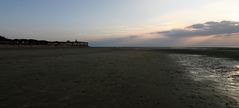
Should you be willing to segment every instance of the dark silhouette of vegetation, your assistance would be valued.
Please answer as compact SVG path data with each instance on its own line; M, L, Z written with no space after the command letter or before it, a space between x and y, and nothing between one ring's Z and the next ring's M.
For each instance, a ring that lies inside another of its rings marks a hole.
M30 46L34 45L38 45L53 46L69 46L84 47L88 47L88 42L80 42L76 40L77 41L71 41L67 40L66 42L58 41L52 41L54 42L50 41L43 40L27 39L9 39L5 37L0 35L0 45L15 45L19 46L30 45Z
M4 40L10 40L6 38L5 37L0 35L0 39L1 41Z

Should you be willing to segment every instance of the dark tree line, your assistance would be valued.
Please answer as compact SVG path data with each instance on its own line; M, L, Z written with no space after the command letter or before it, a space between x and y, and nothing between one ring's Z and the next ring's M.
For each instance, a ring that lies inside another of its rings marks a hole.
M0 45L45 45L60 46L79 46L88 47L88 42L84 42L72 41L73 42L69 41L63 42L56 41L52 42L44 40L27 39L9 39L5 37L0 35Z
M48 42L49 44L49 42L45 40L41 40L29 39L9 39L3 36L0 36L0 44L13 45L47 45Z

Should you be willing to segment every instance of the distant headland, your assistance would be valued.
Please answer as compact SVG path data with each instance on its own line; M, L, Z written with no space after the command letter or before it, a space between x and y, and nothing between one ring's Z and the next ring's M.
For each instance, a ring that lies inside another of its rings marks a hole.
M10 39L0 35L0 45L3 46L20 46L18 47L25 46L43 46L58 47L89 47L88 42L84 42L75 40L76 41L70 41L68 40L64 42L65 41L50 41L44 40L28 39Z

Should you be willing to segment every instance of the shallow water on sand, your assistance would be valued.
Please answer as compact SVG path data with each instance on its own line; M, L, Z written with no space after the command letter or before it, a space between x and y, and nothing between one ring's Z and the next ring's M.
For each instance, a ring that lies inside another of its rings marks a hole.
M195 81L204 82L213 82L208 85L209 86L214 88L222 94L226 96L230 97L234 99L239 103L239 61L223 58L217 58L200 55L177 54L172 54L171 56L177 60L179 64L184 66L185 67L190 78L191 78Z

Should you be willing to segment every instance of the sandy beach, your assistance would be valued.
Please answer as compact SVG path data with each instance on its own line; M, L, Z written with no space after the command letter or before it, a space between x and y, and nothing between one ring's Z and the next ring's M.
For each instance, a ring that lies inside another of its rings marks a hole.
M3 108L214 108L237 107L237 101L229 96L222 94L213 87L209 86L211 82L202 82L196 81L187 75L186 68L179 64L170 54L163 51L156 51L151 49L141 48L37 48L35 49L31 48L19 49L10 48L8 49L0 49L0 107Z

